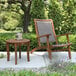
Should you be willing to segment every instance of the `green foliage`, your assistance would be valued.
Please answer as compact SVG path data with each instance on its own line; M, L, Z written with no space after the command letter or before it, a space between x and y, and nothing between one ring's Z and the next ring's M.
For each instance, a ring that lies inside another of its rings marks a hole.
M76 25L73 23L75 23L75 19L73 18L76 18L76 14L74 12L76 9L75 10L76 6L76 5L73 4L75 3L74 0L69 0L65 1L65 0L63 2L63 10L64 14L63 17L64 15L63 20L67 20L63 23L64 28L63 26L62 30L66 29L67 31L74 32L76 28ZM66 32L66 31L65 30L65 32Z
M6 40L9 39L13 39L11 38L15 39L15 33L0 33L0 52L1 50L4 51L6 50ZM13 50L12 47L11 49Z
M0 33L0 51L6 51L6 40L11 39L16 39L16 33ZM37 47L37 42L35 34L31 34L27 33L26 35L24 32L23 37L23 39L28 38L26 39L30 39L31 43L30 44L30 50L31 50L35 47ZM10 47L10 51L14 51L14 46L11 45ZM27 49L27 48L23 46L21 47L23 51Z
M16 35L15 37L16 33L0 33L0 51L6 51L6 40L11 39L16 39ZM25 39L25 38L30 40L31 41L30 46L30 50L31 50L36 47L38 46L37 39L36 40L36 35L32 33L23 33L23 39ZM69 36L70 40L71 44L72 42L71 50L74 51L76 50L76 35L71 35ZM66 43L67 41L66 42L66 37L64 35L63 37L59 37L58 39L60 43ZM10 46L10 51L14 51L14 46ZM22 49L23 51L26 50L26 47L22 46Z
M62 1L54 0L50 0L49 6L49 10L48 17L52 19L53 19L55 27L56 32L57 34L69 32L74 32L76 28L75 22L76 14L74 13L75 11L76 6L75 6L74 2L75 4L74 0L66 0L68 1L64 0Z
M22 27L23 22L23 18L22 20L23 13L21 9L20 8L20 4L16 3L18 4L10 4L10 6L7 2L3 4L0 4L1 5L0 12L0 28L2 28L6 30L15 30L17 26L18 27Z
M47 4L47 9L44 7L46 7L44 3L44 0L32 0L32 5L30 15L31 13L31 17L30 26L31 24L33 29L33 33L35 32L33 19L36 18L41 19L45 19L46 9L48 12L47 11L48 15L48 19L49 18L53 19L55 27L55 29L57 34L69 32L73 32L76 33L76 1L74 0L47 0L49 1L48 3L50 4ZM15 27L22 27L23 25L23 16L24 14L20 7L21 6L20 3L10 4L9 4L6 2L5 1L2 5L0 2L0 7L1 5L0 10L0 28L7 30L13 30L17 28ZM8 39L15 38L15 34L0 34L0 50L6 50L5 45L6 47L5 42ZM31 40L31 49L37 46L37 41L32 35L28 34L23 34L23 38L27 38ZM71 42L73 43L71 48L73 49L71 50L76 50L76 35L72 35L74 36L71 36ZM60 40L58 41L63 41L63 42L67 40L64 38L59 38Z
M32 26L33 30L33 32L35 32L33 19L36 18L41 19L45 19L46 17L49 18L53 19L55 27L56 32L57 34L69 32L73 32L76 33L76 29L75 31L76 27L76 0L36 0L32 0L32 3L30 11L30 18L31 16L30 25ZM0 28L2 28L8 30L13 30L17 28L15 27L23 27L24 12L22 11L21 4L16 2L14 5L14 3L10 4L6 3L8 2L4 0L4 3L0 3L0 7L1 5L0 10ZM25 11L28 5L28 0L23 0L25 3L25 7L22 8L24 9ZM45 2L47 1L47 3ZM47 15L49 16L46 16Z
M25 38L30 40L31 41L30 46L30 50L31 50L39 45L37 43L36 35L32 33L27 33L25 34L24 32L23 37L24 40Z
M75 64L69 64L69 65L67 65L67 67L64 67L62 68L64 70L61 72L61 69L59 71L55 71L53 69L56 66L53 66L52 70L49 66L50 70L49 70L50 72L48 73L48 72L45 72L45 73L34 72L30 70L28 71L27 70L21 70L21 71L15 72L11 70L9 71L10 70L0 71L0 76L5 76L7 74L7 76L75 76L76 75L76 65ZM59 69L59 68L56 68L55 70ZM65 69L67 69L67 71ZM48 68L46 67L46 68ZM67 63L68 64L68 63ZM52 71L53 70L53 71Z
M48 17L51 19L53 19L54 24L56 32L57 33L62 30L60 30L61 26L62 14L61 15L60 3L59 3L55 0L50 0L50 4L49 2L50 6L49 4L49 10Z
M0 58L3 58L7 56L1 53L0 56Z
M76 64L75 63L67 62L55 62L55 63L49 66L48 67L49 71L52 72L54 72L52 73L57 75L55 76L74 76L76 74L75 70L76 72Z
M18 21L14 19L12 19L10 20L4 24L4 29L7 30L15 30L18 24Z
M33 0L32 4L31 17L34 18L45 18L44 14L45 14L44 10L45 12L44 7L44 2L41 0Z
M70 42L71 43L72 43L71 49L74 51L75 49L76 51L76 35L71 35L69 36ZM59 42L62 43L67 43L67 41L66 36L62 36L58 38Z
M34 22L32 21L36 18L37 19L45 19L45 11L44 4L43 0L34 0L32 1L31 14L31 20L30 24L33 25L33 33L35 31L34 26Z

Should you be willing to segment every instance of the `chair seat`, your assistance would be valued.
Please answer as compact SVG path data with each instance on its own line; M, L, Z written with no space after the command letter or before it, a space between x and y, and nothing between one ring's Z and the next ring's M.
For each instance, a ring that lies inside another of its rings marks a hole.
M52 45L52 47L59 47L70 46L71 44L72 43L68 43L64 44L60 44Z

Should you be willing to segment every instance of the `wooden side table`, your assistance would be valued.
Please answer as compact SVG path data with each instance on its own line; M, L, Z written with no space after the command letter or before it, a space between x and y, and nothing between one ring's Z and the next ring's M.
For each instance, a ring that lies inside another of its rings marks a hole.
M21 58L21 45L24 44L22 45L26 44L27 46L27 60L30 61L29 56L30 43L30 40L26 39L17 40L15 39L9 39L11 40L6 40L6 44L7 56L7 62L8 60L9 62L10 58L9 45L12 44L14 44L15 50L15 66L17 63L17 46L19 46L19 58Z

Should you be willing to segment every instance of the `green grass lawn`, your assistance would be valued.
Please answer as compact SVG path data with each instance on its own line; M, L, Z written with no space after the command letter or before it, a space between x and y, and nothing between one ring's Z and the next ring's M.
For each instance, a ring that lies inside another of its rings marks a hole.
M49 65L49 69L47 66L47 70L49 70L49 72L44 72L46 73L41 72L37 72L39 71L35 72L30 70L30 71L25 70L19 71L10 70L0 71L0 76L7 76L5 75L10 76L75 76L76 74L76 64L72 63L59 63L61 64L57 63L59 64L56 63L55 64L51 66L52 65Z

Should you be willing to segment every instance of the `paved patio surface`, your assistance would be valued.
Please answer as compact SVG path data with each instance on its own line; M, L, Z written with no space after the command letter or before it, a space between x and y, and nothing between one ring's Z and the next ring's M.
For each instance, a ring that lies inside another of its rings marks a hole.
M72 53L72 59L69 59L68 56L68 52L52 52L52 57L51 61L48 57L48 53L46 52L35 52L32 54L30 54L30 62L27 61L27 57L26 52L22 52L21 55L22 56L20 60L18 56L17 60L18 58L17 63L17 65L15 65L15 61L14 52L12 53L10 53L10 61L7 61L7 58L4 58L0 59L0 69L11 69L9 68L17 69L21 69L34 68L40 68L48 66L50 64L52 64L56 62L70 62L68 61L75 63L76 63L76 52L72 52L71 55ZM8 53L4 52L5 55L8 55L6 54ZM4 53L2 52L0 52L0 53Z

